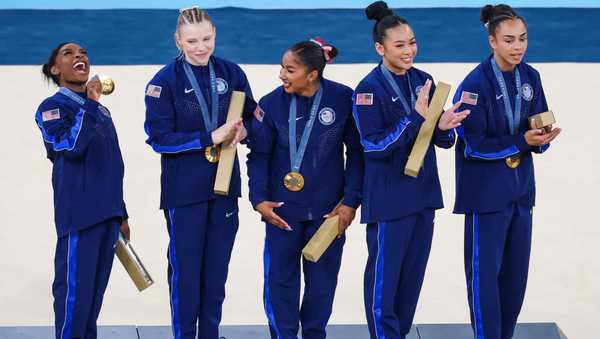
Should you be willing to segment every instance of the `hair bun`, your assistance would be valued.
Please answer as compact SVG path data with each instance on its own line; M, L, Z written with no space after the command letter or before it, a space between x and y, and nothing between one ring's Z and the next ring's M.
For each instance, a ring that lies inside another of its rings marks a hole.
M338 55L338 49L334 46L330 44L327 44L322 47L327 63L332 63L334 58L336 58Z
M42 73L47 76L50 76L51 75L49 71L49 67L48 64L44 63L42 66Z
M487 24L492 18L494 14L495 8L494 6L488 4L481 9L480 16L480 20L483 24Z
M316 37L312 39L309 40L312 42L318 45L323 51L324 56L327 63L331 63L333 60L338 54L338 49L334 46L328 43L323 39L320 37Z
M392 10L388 8L386 2L382 1L376 1L368 6L365 10L366 15L369 20L373 20L378 21L382 20L385 17L394 14Z

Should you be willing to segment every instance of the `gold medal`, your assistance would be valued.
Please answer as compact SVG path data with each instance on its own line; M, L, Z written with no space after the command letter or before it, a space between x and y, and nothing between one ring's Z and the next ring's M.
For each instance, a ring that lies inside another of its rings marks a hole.
M103 95L109 95L113 93L115 89L115 85L113 80L111 77L107 76L99 76L99 80L101 84L101 91Z
M284 178L283 183L284 181L284 185L289 191L296 192L302 190L304 186L304 179L302 175L300 173L296 172L289 172Z
M513 156L512 156L505 159L506 164L509 168L514 169L515 169L520 165L521 159L520 155L518 154Z
M220 147L218 146L210 146L205 148L205 157L209 163L216 163L219 161L220 157Z

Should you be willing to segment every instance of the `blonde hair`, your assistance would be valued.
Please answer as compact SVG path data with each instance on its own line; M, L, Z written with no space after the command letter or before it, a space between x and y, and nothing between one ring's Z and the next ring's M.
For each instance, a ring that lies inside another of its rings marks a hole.
M179 31L180 26L187 24L194 24L202 22L207 21L212 24L213 24L212 20L208 13L197 6L192 6L194 7L184 8L179 10L180 13L178 17L177 22L176 31Z

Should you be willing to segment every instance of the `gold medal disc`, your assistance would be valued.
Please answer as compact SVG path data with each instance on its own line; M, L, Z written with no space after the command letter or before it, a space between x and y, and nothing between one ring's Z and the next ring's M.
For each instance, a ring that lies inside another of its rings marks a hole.
M113 93L115 88L115 86L114 82L112 78L107 76L101 76L100 75L99 80L101 84L101 91L103 95L109 95Z
M302 175L300 173L296 172L289 172L284 178L283 183L284 181L284 185L289 191L296 192L302 190L304 186L304 179Z
M509 168L514 169L515 169L520 165L521 159L520 155L515 155L505 159L506 164Z
M208 162L212 163L216 163L219 161L220 157L220 147L216 146L210 146L205 148L205 157Z

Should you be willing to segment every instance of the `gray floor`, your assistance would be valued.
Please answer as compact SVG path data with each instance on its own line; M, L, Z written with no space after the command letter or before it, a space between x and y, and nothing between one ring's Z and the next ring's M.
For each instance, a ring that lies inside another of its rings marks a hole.
M98 339L172 339L170 326L103 326L99 328ZM428 324L426 325L416 325L406 339L473 339L473 334L469 324ZM567 339L555 323L535 323L531 324L519 324L512 339ZM54 339L54 327L0 327L0 339ZM269 339L268 328L262 325L249 325L247 326L222 326L220 336L229 339ZM365 325L330 325L327 330L329 339L366 339L370 336Z
M269 338L269 331L267 327L262 325L255 325L251 326L222 326L220 333L221 336L227 339L248 339ZM367 327L363 325L330 325L327 330L328 338L336 339L369 338ZM171 337L171 329L167 327L157 326L155 327L142 327L138 328L139 335L139 339L165 339ZM407 339L421 339L419 338L416 328L408 335Z

